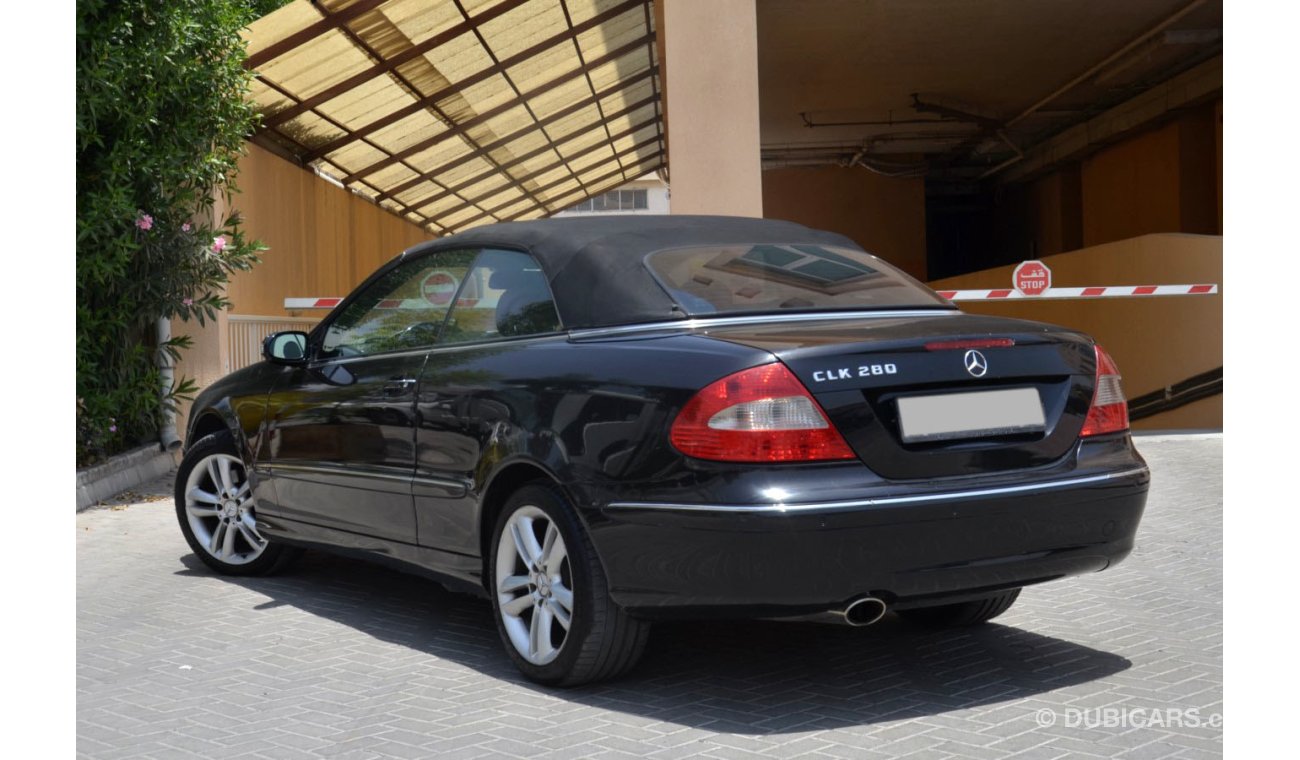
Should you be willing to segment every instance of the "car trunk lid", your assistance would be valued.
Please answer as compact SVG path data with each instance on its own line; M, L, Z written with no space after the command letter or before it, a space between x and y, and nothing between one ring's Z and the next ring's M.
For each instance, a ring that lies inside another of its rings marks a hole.
M791 369L816 398L855 453L877 474L894 479L948 477L1045 466L1063 457L1076 443L1093 395L1095 360L1091 340L1080 333L1042 323L948 312L938 315L793 322L775 320L701 330L711 337L770 351Z

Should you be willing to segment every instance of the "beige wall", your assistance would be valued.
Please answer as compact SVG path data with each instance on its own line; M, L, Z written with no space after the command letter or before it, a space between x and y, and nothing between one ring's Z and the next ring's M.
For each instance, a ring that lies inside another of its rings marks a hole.
M821 167L796 167L769 169L762 173L763 208L765 217L794 221L814 228L830 230L848 236L864 248L922 280L926 279L925 212L924 180L885 178L864 168Z
M243 192L235 196L232 206L244 214L247 236L268 244L262 263L249 272L236 274L228 288L234 315L288 316L282 305L285 297L341 297L386 261L412 245L432 237L425 230L254 145L247 144L248 154L241 160L238 183Z
M756 0L657 0L656 6L663 72L672 214L717 214L759 217L764 214L760 160Z
M963 311L1042 321L1077 329L1092 335L1117 361L1129 399L1223 365L1222 295L1199 296L1074 300L1019 300L999 302L961 302ZM1043 258L1052 270L1054 287L1154 284L1222 284L1222 237L1186 234L1152 234ZM1222 428L1222 396L1216 396L1134 423L1135 429ZM928 283L937 290L1011 287L1013 265Z
M1004 185L997 192L992 262L1039 257L1153 233L1176 232L1217 235L1222 233L1222 190L1221 101L1187 109L1164 123L1139 132L1033 180Z

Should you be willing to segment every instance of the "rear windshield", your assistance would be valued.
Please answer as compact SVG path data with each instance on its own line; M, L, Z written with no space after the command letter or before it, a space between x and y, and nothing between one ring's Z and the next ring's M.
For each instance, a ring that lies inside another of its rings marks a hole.
M655 252L646 257L647 266L676 302L689 316L762 312L912 308L951 308L951 304L921 283L870 254L845 248L802 244L755 244L680 248Z

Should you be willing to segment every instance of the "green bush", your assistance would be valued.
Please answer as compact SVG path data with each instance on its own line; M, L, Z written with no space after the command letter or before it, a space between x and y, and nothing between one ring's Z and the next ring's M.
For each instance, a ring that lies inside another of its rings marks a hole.
M221 294L232 273L253 267L265 246L244 239L237 216L212 219L217 194L234 192L235 165L256 122L256 111L246 97L251 76L242 66L246 51L239 30L279 2L263 0L79 0L77 7L76 135L77 139L77 462L82 466L156 436L165 409L196 390L192 381L177 380L163 399L158 360L161 352L175 359L189 341L179 338L158 346L154 324L159 317L207 320L229 304Z

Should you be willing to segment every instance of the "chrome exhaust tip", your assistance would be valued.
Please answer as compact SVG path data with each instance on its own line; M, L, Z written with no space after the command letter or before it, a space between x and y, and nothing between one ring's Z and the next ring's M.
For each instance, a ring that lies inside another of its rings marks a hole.
M839 613L847 624L856 627L863 627L871 625L879 621L885 614L887 610L885 602L878 598L865 596L852 601Z

